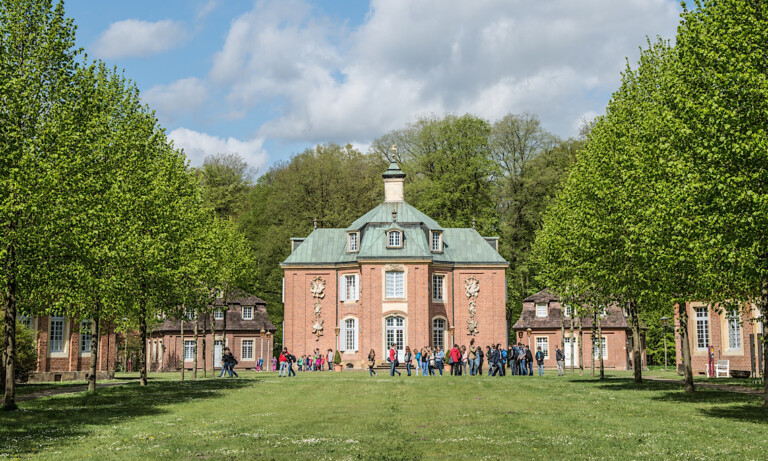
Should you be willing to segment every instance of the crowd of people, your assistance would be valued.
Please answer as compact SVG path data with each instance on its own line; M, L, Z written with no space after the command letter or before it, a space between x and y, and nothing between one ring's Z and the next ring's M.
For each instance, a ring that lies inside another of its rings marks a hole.
M450 375L456 376L467 375L473 376L484 374L483 366L487 363L487 375L492 376L518 375L533 376L533 363L536 362L538 375L544 376L544 361L546 354L539 346L534 354L529 347L521 343L510 345L505 349L499 344L487 345L484 350L471 339L469 347L455 344L447 352L438 346L433 348L427 346L412 351L409 345L405 347L403 362L408 377L415 372L416 376L442 376L446 365L450 366ZM278 358L272 357L272 371L275 371L279 363L279 377L287 377L296 376L294 364L299 372L333 371L333 350L329 349L323 354L318 347L311 353L297 357L291 354L284 347ZM224 348L222 356L222 369L220 377L228 373L230 377L237 376L233 366L238 363L229 348ZM390 365L390 376L402 374L397 368L400 364L397 344L392 344L386 355L386 360ZM558 345L555 352L558 375L564 375L564 365L565 355ZM371 349L367 359L370 376L377 376L375 350ZM257 362L257 371L263 371L263 359Z
M407 375L410 377L414 368L416 375L428 376L443 375L445 365L450 366L450 374L455 376L466 375L474 376L484 374L483 367L487 363L487 375L492 376L504 376L508 374L512 375L533 376L533 363L536 362L538 375L544 376L544 361L546 354L539 346L534 354L529 347L520 343L504 348L499 344L485 346L485 352L481 346L476 346L473 338L468 346L454 344L452 348L446 352L439 347L432 348L426 346L413 352L409 346L405 347L403 361ZM397 368L400 364L398 354L398 344L392 344L386 356L386 360L390 365L390 376L402 374ZM564 375L564 352L556 345L556 361L558 369L558 375ZM372 349L369 353L368 358L369 374L376 377L376 352Z

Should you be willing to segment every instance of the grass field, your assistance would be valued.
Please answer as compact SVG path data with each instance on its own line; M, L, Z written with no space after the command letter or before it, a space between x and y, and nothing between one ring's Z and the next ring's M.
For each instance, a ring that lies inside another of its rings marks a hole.
M758 397L706 389L687 397L677 385L649 382L636 386L625 373L602 382L580 375L557 378L551 373L544 377L452 377L370 378L363 372L326 373L301 373L297 378L279 378L273 373L245 373L241 379L203 379L178 382L176 374L156 374L146 389L133 383L99 390L97 396L84 393L55 396L21 403L19 412L0 413L0 459L253 459L564 459L765 459L768 442L768 413Z

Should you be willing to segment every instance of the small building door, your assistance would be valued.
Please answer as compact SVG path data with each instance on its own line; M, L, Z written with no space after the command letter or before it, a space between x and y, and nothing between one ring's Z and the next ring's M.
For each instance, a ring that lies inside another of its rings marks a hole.
M405 343L404 338L404 325L405 321L403 317L390 317L386 319L385 342L385 359L388 358L389 351L393 343L397 344L398 361L402 362L404 358Z
M564 341L565 366L570 368L571 364L571 344L570 346L571 338L565 336ZM573 340L574 341L573 348L573 366L576 367L578 366L578 338L574 337Z
M216 367L220 368L221 366L223 343L220 339L215 341L214 363L214 367Z

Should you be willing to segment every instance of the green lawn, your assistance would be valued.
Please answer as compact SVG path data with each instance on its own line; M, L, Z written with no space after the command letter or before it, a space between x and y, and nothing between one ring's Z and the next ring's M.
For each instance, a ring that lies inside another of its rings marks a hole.
M20 403L18 412L0 413L0 458L83 459L306 459L578 459L764 459L768 442L768 411L761 406L761 398L707 389L689 397L675 385L660 383L633 384L625 373L616 373L604 382L576 375L557 379L551 372L545 377L453 377L369 378L366 372L302 373L296 378L279 378L273 373L249 373L238 379L204 379L177 382L178 375L155 375L146 389L133 383L99 390L98 395L69 394Z

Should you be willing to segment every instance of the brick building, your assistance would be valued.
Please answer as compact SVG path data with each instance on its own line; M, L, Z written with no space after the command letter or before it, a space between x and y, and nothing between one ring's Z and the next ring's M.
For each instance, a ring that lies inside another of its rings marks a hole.
M761 376L764 362L761 339L763 334L761 322L754 320L759 318L759 311L753 306L739 311L721 312L721 308L713 308L702 302L688 302L686 306L688 317L688 335L689 336L693 374L706 374L708 363L708 350L710 346L714 348L714 360L728 360L730 370L750 371L751 376ZM683 372L681 337L676 333L676 361L679 373ZM679 317L675 308L675 327L677 332L680 326Z
M546 289L524 299L522 314L513 327L517 341L529 346L534 354L539 345L546 354L545 367L556 367L555 346L565 344L564 350L566 366L571 366L570 328L572 320L574 325L574 367L579 366L578 346L579 342L578 327L578 320L572 317L570 308L566 305L565 310L558 296ZM615 304L603 307L601 317L602 351L604 368L632 369L632 357L633 339L630 325L625 310ZM599 361L597 342L593 347L591 336L592 332L592 318L582 318L582 332L584 367L591 367L590 360L594 360L597 368ZM646 367L645 338L641 332L642 367ZM565 324L565 335L561 332Z
M472 337L480 344L506 343L507 333L505 314L506 289L505 271L509 264L498 254L498 238L482 237L474 228L443 228L431 218L404 201L403 185L405 174L393 163L384 174L385 201L352 223L348 228L316 229L307 237L291 239L292 253L281 265L284 269L285 345L294 355L306 354L318 348L322 351L332 349L341 351L343 364L348 367L362 367L371 348L382 361L391 343L397 343L401 361L406 345L414 348L468 344Z
M167 319L152 329L147 341L147 369L151 371L173 371L180 370L182 362L185 370L193 370L196 352L198 360L198 370L203 370L203 341L206 340L205 365L210 370L211 347L214 347L214 366L220 369L221 351L225 345L230 348L238 362L235 369L255 369L258 359L264 359L265 368L272 358L273 339L276 329L268 317L265 300L242 292L226 299L217 298L208 315L198 316L198 339L196 348L194 338L194 320L184 321L184 337L181 336L181 320ZM224 320L226 314L226 338L223 338ZM212 337L211 331L212 325L215 333L215 344L211 341Z
M20 316L18 321L35 331L37 338L37 367L30 377L30 382L53 381L85 380L89 371L91 362L91 328L92 322L88 320L76 320L58 316L40 316L36 317ZM108 322L102 322L100 334L97 370L97 379L108 379L114 375L116 351L116 339L113 325Z

